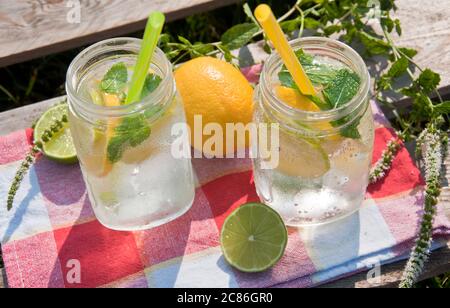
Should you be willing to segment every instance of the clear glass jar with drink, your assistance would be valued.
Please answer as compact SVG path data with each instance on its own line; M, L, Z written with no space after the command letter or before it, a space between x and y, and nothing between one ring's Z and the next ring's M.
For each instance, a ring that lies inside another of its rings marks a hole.
M278 54L274 53L265 64L255 96L255 109L254 119L256 123L278 124L278 164L272 168L263 167L267 158L261 153L255 153L253 161L256 187L261 199L280 213L287 225L295 226L316 225L331 222L349 215L358 210L364 199L369 177L374 138L374 124L368 96L370 79L365 63L359 55L347 45L331 39L315 37L296 40L291 43L317 93L316 97L306 97L300 94L283 64ZM253 138L253 148L258 150L258 138Z
M190 158L178 158L172 155L171 147L175 139L186 138L185 143L189 145L188 136L172 136L172 128L174 124L186 123L181 99L177 93L172 71L172 66L161 50L156 49L140 101L130 104L124 104L125 98L135 63L141 47L141 40L130 38L118 38L100 42L81 52L70 65L67 75L66 89L68 95L70 128L91 202L97 218L106 227L117 230L139 230L154 227L170 221L184 214L191 207L195 193L195 189Z

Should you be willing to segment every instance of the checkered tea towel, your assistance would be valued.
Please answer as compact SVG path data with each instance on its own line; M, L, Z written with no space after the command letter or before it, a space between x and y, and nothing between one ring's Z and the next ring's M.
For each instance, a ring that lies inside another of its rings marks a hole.
M219 232L225 219L235 208L249 201L257 201L250 161L246 159L192 159L198 182L193 208L181 218L159 227L141 232L118 232L106 229L96 221L86 191L79 165L64 166L41 157L26 176L16 198L14 208L10 213L5 210L8 189L21 160L29 149L31 129L24 129L0 138L0 224L0 238L9 287L276 287L310 287L361 271L376 264L383 264L407 257L417 232L424 199L423 179L406 149L402 149L395 158L392 169L382 181L369 187L366 199L360 212L335 224L299 229L289 227L289 240L285 255L278 264L268 271L257 274L245 274L231 268L222 257L219 241ZM372 103L376 125L374 161L378 159L393 134L388 122L375 103ZM439 211L434 227L435 247L439 247L442 239L450 234L450 221ZM255 80L260 66L244 70L250 80ZM80 270L80 281L74 279L74 270Z

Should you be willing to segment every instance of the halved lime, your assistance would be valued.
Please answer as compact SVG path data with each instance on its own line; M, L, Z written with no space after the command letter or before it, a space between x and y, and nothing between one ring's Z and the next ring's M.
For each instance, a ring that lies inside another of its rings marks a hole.
M77 156L70 131L67 123L64 123L64 127L49 140L43 147L43 154L50 159L65 164L71 164L77 162ZM34 129L34 140L37 141L41 140L42 135L46 129L50 129L51 125L57 120L61 120L63 116L68 114L68 108L66 104L59 104L47 110L38 121Z
M241 271L246 272L260 272L266 270L276 264L283 255L287 244L287 230L280 215L270 207L266 205L258 203L249 203L238 208L226 219L222 228L220 241L222 250L225 258L229 264Z

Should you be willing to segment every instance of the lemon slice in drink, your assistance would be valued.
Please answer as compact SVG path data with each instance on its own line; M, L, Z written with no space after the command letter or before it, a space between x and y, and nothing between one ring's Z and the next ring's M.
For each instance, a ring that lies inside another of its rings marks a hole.
M222 250L225 258L229 264L241 271L246 272L260 272L266 270L276 264L283 255L287 244L287 230L280 215L270 207L266 205L258 203L249 203L238 208L226 219L222 228L220 241Z
M43 144L43 154L50 159L65 164L77 163L77 156L70 131L67 123L64 123L63 128L51 138L48 142ZM66 104L60 104L48 109L41 117L36 124L34 130L34 141L40 141L43 134L46 129L50 129L55 120L61 120L64 115L68 116L68 108Z
M279 158L279 163L276 170L286 175L308 178L315 178L324 175L330 168L330 163L328 155L321 146L319 141L302 137L303 136L293 135L280 131Z

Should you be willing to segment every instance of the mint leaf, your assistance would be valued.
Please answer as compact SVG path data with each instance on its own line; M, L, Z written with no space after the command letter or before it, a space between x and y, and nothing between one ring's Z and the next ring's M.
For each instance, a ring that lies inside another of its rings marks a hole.
M294 89L299 90L298 86L296 84L291 75L288 71L280 71L278 75L278 77L282 86Z
M233 50L238 49L244 46L249 42L250 42L253 37L259 30L257 26L253 23L245 23L234 26L227 31L222 35L221 40L222 44L228 48L229 50Z
M361 118L361 117L357 119L354 122L347 126L341 129L340 132L341 136L348 138L355 139L360 139L361 137L360 132L359 134L358 128Z
M389 44L382 40L368 34L364 32L359 32L359 37L362 43L365 47L368 53L372 55L387 54L389 53L391 48Z
M436 73L429 69L425 69L419 76L418 81L419 85L423 88L425 92L429 93L435 89L439 84L441 79L440 80L440 75Z
M328 101L332 107L332 108L336 108L345 104L349 102L357 93L359 89L360 85L360 80L359 76L355 73L347 69L340 69L334 78L323 91L324 96Z
M363 116L364 115L362 115L355 119L354 119L352 123L340 129L340 132L341 136L348 138L354 139L358 139L362 138L358 130L358 127ZM353 115L349 115L341 119L331 122L331 126L337 127L341 126L347 123L352 120Z
M145 98L147 96L154 91L155 91L160 84L162 80L163 79L159 76L154 74L150 74L148 75L147 76L141 94L141 99Z
M114 136L109 141L107 149L107 154L108 158L111 163L115 163L119 161L122 157L123 153L128 146L136 147L143 143L149 137L151 133L151 129L148 125L143 114L138 116L130 117L123 119L121 124L115 128L115 132Z
M281 22L280 25L284 32L287 33L291 33L299 29L300 29L302 21L301 17L299 17L294 19Z
M119 62L121 63L114 64L105 75L102 80L100 86L101 90L109 94L118 94L124 90L126 86L128 79L128 72L127 68L123 62Z
M410 48L399 48L399 51L403 54L410 58L412 58L416 56L418 52L416 52L418 51Z
M394 62L394 63L389 70L387 74L389 77L393 78L397 78L404 74L407 70L409 65L409 61L404 57L401 57L400 59Z
M439 114L448 115L450 114L450 101L446 101L444 102L434 106L434 110L439 113Z
M304 53L302 49L296 51L296 54L300 61L308 77L314 85L325 86L333 80L337 74L338 70L329 65L322 64L314 62L314 58L312 55ZM284 65L278 76L280 81L283 86L299 90L292 77L290 73Z

